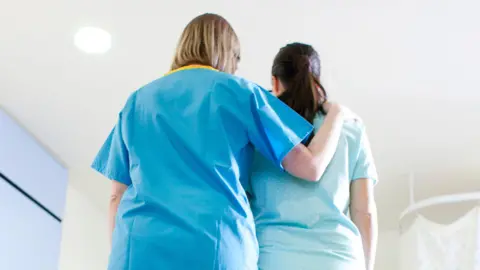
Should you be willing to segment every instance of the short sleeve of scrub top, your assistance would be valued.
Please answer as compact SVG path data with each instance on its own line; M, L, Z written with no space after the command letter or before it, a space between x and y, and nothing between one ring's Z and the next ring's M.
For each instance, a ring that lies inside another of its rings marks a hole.
M372 180L374 185L378 182L378 177L369 141L367 136L365 130L363 130L361 138L359 141L359 146L358 157L354 168L352 180L363 179L367 178Z
M293 148L304 140L312 132L313 128L311 124L284 103L264 89L255 84L252 88L253 93L249 102L249 106L244 106L250 109L246 113L248 120L246 124L247 133L251 142L259 152L279 167L283 169L281 163L285 157Z
M123 139L122 132L122 114L120 112L118 122L111 132L96 157L91 167L108 178L127 185L131 185L131 180L129 172L129 158L128 151Z

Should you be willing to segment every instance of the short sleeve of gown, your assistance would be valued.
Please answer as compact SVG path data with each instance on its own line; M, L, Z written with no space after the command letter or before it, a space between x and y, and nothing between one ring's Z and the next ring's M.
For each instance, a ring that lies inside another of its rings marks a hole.
M359 146L358 157L354 168L352 180L355 180L365 178L373 180L373 184L376 184L378 180L378 176L371 149L368 137L367 136L365 130L363 130L361 138L359 142Z
M249 109L246 113L246 125L248 136L250 141L260 153L270 160L279 167L283 169L281 163L286 155L297 145L310 135L313 129L312 125L284 103L264 89L257 85L253 84L251 95L249 99L249 104L245 106Z
M99 151L91 166L94 169L109 179L128 185L132 184L129 172L129 158L128 151L122 136L122 114L120 114L118 121Z

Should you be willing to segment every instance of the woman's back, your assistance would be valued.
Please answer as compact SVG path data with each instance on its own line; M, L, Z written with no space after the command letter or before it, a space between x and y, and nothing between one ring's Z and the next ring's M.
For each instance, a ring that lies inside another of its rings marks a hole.
M130 163L137 164L130 170L133 184L139 193L152 195L145 200L160 201L180 201L184 198L177 193L173 196L167 193L159 197L157 193L175 189L185 184L185 188L179 192L190 198L196 198L201 205L190 205L174 204L179 207L193 208L210 213L222 209L238 196L245 197L243 187L235 185L239 175L243 175L244 163L253 148L247 147L248 141L242 121L243 109L235 103L247 102L237 99L249 96L237 93L241 91L246 92L248 88L240 85L243 80L228 74L201 67L190 67L185 70L179 70L147 85L135 93L123 111L125 144L129 146ZM216 191L223 201L211 202L203 198L212 198L212 194L204 192L192 193L189 188L193 190L202 189ZM140 175L146 171L150 173L147 177L156 176L160 181L150 180L135 183L135 179L146 179ZM247 218L247 204L237 205L235 211ZM154 160L149 163L144 160ZM230 192L225 192L225 188Z
M191 69L177 71L147 85L133 94L122 111L116 128L126 148L123 156L129 168L124 179L115 178L128 186L119 206L113 240L109 269L120 269L128 264L144 269L218 269L228 266L232 269L256 269L257 247L253 219L243 187L239 185L242 175L248 175L253 148L249 143L242 121L248 107L237 104L250 104L247 82L231 75L202 67L195 67ZM111 169L97 166L107 172L118 175L118 163L106 163L113 164Z
M337 267L348 267L339 269L361 269L365 266L360 233L348 216L350 196L350 185L352 180L367 177L376 178L376 172L369 151L363 124L359 121L353 121L344 122L343 129L335 155L320 181L316 183L310 183L297 179L273 166L270 162L259 155L255 155L251 183L251 191L253 196L251 202L257 228L257 235L260 246L260 255L259 268L267 270L296 269L300 270L317 269L337 269ZM322 123L324 118L320 113L315 119L314 123L317 130Z
M255 147L273 162L280 164L288 151L299 144L311 131L312 126L284 104L262 88L243 79L215 70L207 66L191 65L180 69L143 87L132 95L121 112L117 124L96 157L92 167L109 178L126 187L116 213L115 229L113 233L109 269L166 269L244 270L257 269L258 247L255 235L254 222L244 187L248 178Z

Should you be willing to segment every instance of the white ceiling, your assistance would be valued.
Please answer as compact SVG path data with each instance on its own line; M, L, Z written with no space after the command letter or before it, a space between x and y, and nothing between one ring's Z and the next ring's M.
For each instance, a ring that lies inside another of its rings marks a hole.
M294 1L252 0L236 1L216 0L173 2L146 0L127 1L99 0L66 1L56 0L26 0L10 1L2 0L0 11L0 106L15 117L70 168L82 169L87 167L115 121L117 113L131 91L167 72L180 31L190 19L203 12L217 12L229 19L239 35L242 43L242 61L239 74L269 87L269 72L272 59L279 48L288 42L299 41L313 44L320 52L323 63L323 80L332 97L355 110L367 123L381 179L377 190L381 214L387 224L407 203L406 172L416 171L420 196L480 189L480 75L480 19L477 15L480 5L477 0L435 1L426 0L318 1ZM85 55L73 46L73 34L81 26L99 26L110 32L113 38L113 49L105 55ZM102 198L109 191L87 181L84 185L93 198Z

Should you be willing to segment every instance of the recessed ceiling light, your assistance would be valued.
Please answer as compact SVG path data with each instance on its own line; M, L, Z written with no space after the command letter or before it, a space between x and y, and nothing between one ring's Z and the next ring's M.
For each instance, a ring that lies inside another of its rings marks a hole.
M74 44L81 50L87 53L92 54L101 54L107 52L111 47L111 35L106 31L102 29L94 27L83 27L77 32L74 37Z

